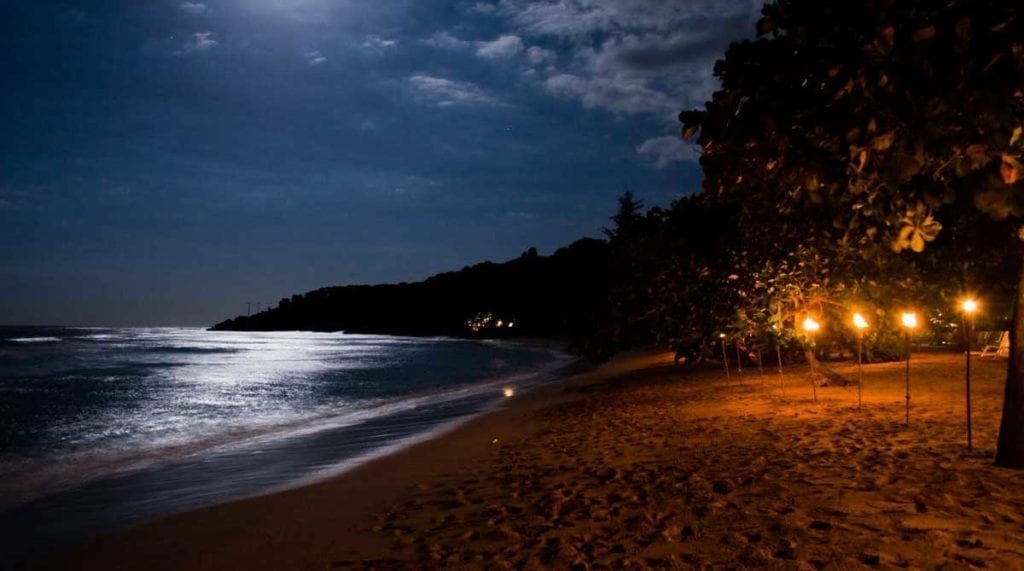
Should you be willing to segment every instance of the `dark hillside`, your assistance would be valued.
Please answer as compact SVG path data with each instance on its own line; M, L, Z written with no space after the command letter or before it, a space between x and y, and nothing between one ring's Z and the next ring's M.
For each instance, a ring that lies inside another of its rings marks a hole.
M241 316L216 324L214 330L290 330L345 331L355 333L505 337L562 337L577 338L594 330L596 318L606 293L608 276L608 248L603 240L582 239L547 256L541 256L532 248L516 259L502 263L485 262L459 270L436 275L421 282L378 285L328 287L282 299L276 307L251 316Z

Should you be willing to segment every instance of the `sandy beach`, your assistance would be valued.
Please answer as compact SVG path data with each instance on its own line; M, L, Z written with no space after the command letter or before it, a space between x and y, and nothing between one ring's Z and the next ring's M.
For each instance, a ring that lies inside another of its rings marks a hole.
M97 539L45 563L53 568L437 568L621 568L759 567L788 568L1024 568L1024 473L992 466L1006 361L974 360L974 452L967 452L962 355L932 353L913 356L910 427L904 425L904 363L864 366L863 409L857 410L857 387L819 387L814 403L807 367L788 367L783 374L745 369L741 375L714 370L690 371L672 364L671 354L640 353L621 356L600 368L510 399L504 409L477 419L448 434L320 484L177 515ZM833 364L833 368L855 378L855 364Z

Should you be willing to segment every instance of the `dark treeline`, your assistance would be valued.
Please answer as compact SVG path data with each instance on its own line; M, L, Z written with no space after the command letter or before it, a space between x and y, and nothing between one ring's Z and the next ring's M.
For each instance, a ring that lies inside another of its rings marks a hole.
M1009 320L1018 264L1011 223L989 221L971 210L945 210L937 221L947 229L922 253L861 248L832 237L827 217L808 208L800 213L808 218L797 236L785 228L778 210L750 210L749 197L706 192L680 199L665 209L656 207L644 212L629 192L621 198L613 229L608 232L613 278L603 312L607 317L588 346L608 354L631 347L685 348L692 357L718 357L723 337L732 355L735 344L751 359L759 351L775 360L775 347L780 345L785 360L802 356L808 340L799 324L809 314L824 324L816 340L818 355L853 353L857 338L850 319L854 310L863 313L872 324L864 340L867 360L899 359L904 348L903 332L899 326L899 313L911 309L924 318L916 341L960 345L964 341L957 304L967 291L985 300L986 310L977 323L980 329L1006 329Z
M856 341L847 321L853 308L866 313L874 326L865 340L868 360L898 358L902 347L897 312L912 307L928 317L921 339L959 343L955 304L965 290L985 298L987 309L980 324L983 328L1005 328L1017 269L1005 223L977 223L970 210L942 222L955 231L941 233L925 254L894 253L881 257L853 248L812 249L806 242L786 242L771 213L744 221L744 206L722 196L704 192L674 201L670 206L646 209L629 191L621 197L605 240L582 239L545 257L532 248L516 259L502 263L486 262L412 283L328 287L288 297L261 313L229 319L213 327L225 330L306 330L407 335L487 337L542 337L564 339L572 350L598 360L629 348L688 348L696 356L715 356L724 333L730 347L738 343L746 354L760 350L774 356L775 344L782 345L785 357L801 356L806 341L796 322L810 308L826 325L818 341L819 352L849 351Z
M587 338L595 328L595 308L600 307L610 276L607 245L603 240L582 239L547 256L540 256L533 247L516 259L503 263L484 262L461 270L439 274L420 282L378 285L359 285L324 288L282 299L276 307L251 316L240 316L215 325L213 329L236 330L308 330L429 336L546 337L578 340Z

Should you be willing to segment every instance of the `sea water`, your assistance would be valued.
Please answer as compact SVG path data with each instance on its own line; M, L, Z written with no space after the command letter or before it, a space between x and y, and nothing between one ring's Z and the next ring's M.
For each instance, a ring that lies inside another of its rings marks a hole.
M339 473L366 460L426 438L500 404L507 396L547 381L572 360L567 355L545 346L481 341L302 332L213 332L195 328L40 328L0 327L0 554L34 556L105 531L158 516L297 485Z

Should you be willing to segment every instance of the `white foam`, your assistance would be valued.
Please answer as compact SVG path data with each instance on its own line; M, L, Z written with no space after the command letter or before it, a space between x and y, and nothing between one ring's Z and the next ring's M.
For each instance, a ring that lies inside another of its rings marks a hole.
M62 340L57 337L42 336L44 337L33 337L13 338L9 338L8 341L19 343L35 343L54 342L58 342Z

